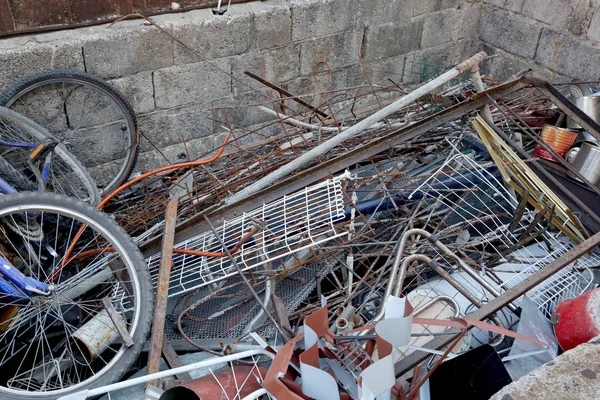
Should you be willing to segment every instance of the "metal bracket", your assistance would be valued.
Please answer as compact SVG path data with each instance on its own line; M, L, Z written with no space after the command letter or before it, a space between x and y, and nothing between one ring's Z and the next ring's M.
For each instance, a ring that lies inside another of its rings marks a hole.
M107 312L109 317L115 326L118 333L127 347L130 347L134 345L134 342L121 318L119 316L116 310L111 302L108 297L102 299L103 305Z

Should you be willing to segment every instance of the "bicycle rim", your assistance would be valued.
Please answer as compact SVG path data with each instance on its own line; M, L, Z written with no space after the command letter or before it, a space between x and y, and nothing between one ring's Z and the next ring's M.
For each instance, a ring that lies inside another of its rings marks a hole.
M94 205L100 201L100 195L94 181L85 168L63 145L59 144L52 150L48 181L45 189L49 191L70 196ZM6 141L33 144L39 144L51 137L45 129L22 115L0 106L0 138ZM0 150L0 155L18 171L27 177L33 182L38 182L27 160L33 148L16 147L1 145Z
M99 186L103 195L115 189L127 179L137 159L138 143L137 124L133 110L125 98L107 83L97 78L80 73L57 71L46 73L47 77L38 79L33 76L28 84L26 80L15 93L10 93L10 98L3 98L3 105L27 116L43 126L65 145L90 171L93 178Z
M151 292L148 275L141 279L139 273L144 264L133 244L123 241L124 232L104 214L81 203L50 194L43 195L23 193L0 200L1 254L26 275L46 283L54 283L55 287L49 296L34 295L24 299L17 296L0 295L0 397L9 395L13 398L55 398L79 390L114 382L127 370L141 348L141 344L129 349L124 345L102 302L103 297L109 299L119 319L133 338L139 342L144 342L151 319L150 301L147 292ZM77 233L83 223L87 225L79 237Z

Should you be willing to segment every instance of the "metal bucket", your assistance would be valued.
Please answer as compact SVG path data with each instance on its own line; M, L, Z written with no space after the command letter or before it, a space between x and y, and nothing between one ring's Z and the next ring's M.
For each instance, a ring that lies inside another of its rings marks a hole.
M597 185L600 183L600 148L589 143L585 142L582 145L573 162L572 167L576 170L592 184Z
M600 96L585 96L576 98L574 102L577 107L584 112L597 123L600 123ZM567 121L567 128L581 128L581 126L574 121L570 117Z
M540 137L544 143L550 147L561 157L563 157L565 153L574 142L577 136L577 134L569 130L550 125L545 125L541 133ZM556 161L555 157L549 152L544 149L541 145L537 145L534 151L535 155L552 161Z

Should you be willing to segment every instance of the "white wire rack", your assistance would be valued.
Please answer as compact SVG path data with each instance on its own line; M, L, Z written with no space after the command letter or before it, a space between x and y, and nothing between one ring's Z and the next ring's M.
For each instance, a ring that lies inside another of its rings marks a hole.
M556 259L573 247L573 243L561 233L548 231L515 250L515 245L523 238L524 232L534 233L527 230L533 221L537 212L533 211L525 211L517 225L510 232L508 228L516 213L518 202L505 187L503 183L490 172L489 165L485 166L474 161L469 155L456 154L449 157L441 168L429 177L413 194L419 192L436 203L452 209L452 214L446 220L446 226L453 227L451 220L464 227L466 238L462 239L472 249L484 249L489 254L497 253L499 266L492 268L483 264L483 273L489 277L489 281L501 291L511 288L535 272ZM549 318L561 301L580 295L591 287L593 275L589 267L600 266L600 256L596 254L588 254L531 290L527 294L543 313ZM489 300L489 294L473 281L467 280L462 282L473 293L481 297L484 302ZM459 201L452 195L458 191L468 192L468 196ZM428 284L433 296L447 293L437 292L434 284ZM485 272L493 272L502 282L496 282ZM513 248L511 254L502 253L499 249ZM544 229L539 222L537 229ZM461 235L457 235L457 244Z
M347 177L343 175L309 187L261 207L222 224L217 230L228 249L235 247L243 237L254 229L259 229L232 255L243 270L249 270L282 258L297 252L328 241L348 233L343 227L336 226L344 219L344 205L341 181ZM169 287L169 298L207 285L237 274L236 270L228 257L212 257L181 254L174 254ZM175 245L175 248L208 252L223 252L224 250L212 232L205 232ZM160 252L147 259L148 268L152 276L155 287L160 263Z

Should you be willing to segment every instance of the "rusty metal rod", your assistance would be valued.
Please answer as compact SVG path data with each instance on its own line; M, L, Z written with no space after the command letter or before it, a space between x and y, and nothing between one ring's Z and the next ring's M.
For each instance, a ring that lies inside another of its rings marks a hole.
M166 316L167 300L169 285L169 281L173 259L173 253L175 229L178 205L178 197L172 194L167 205L165 216L165 223L162 240L161 261L159 270L156 299L152 328L151 341L151 345L148 358L148 374L159 372L164 336L164 328ZM147 382L146 387L151 386L157 386L158 380Z

